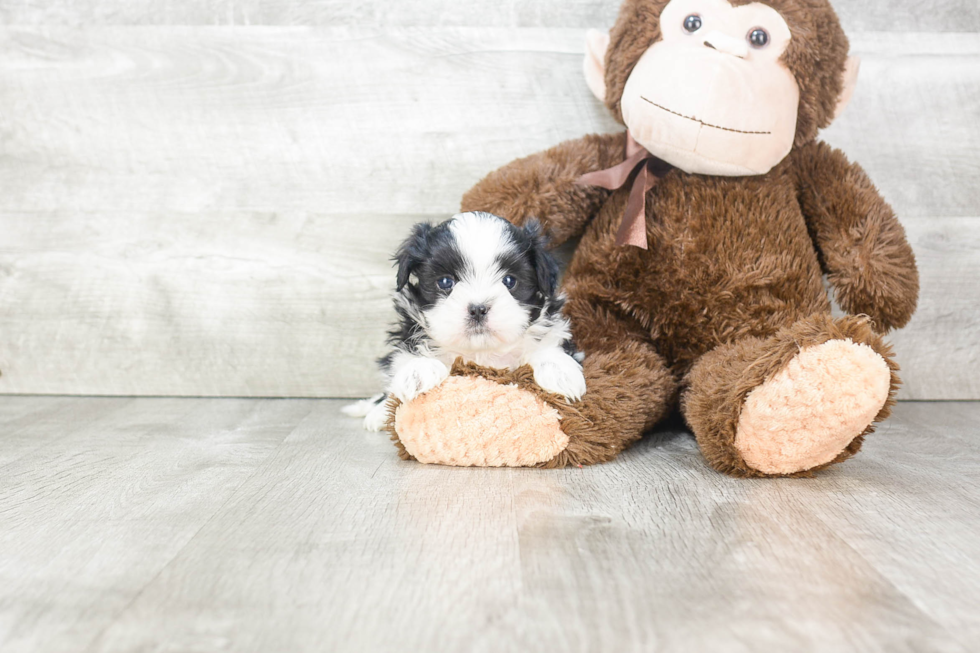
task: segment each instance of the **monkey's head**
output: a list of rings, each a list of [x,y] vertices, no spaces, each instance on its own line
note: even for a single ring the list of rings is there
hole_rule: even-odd
[[[625,0],[611,33],[589,32],[584,73],[590,88],[641,145],[655,155],[689,173],[732,176],[765,174],[785,158],[794,146],[810,142],[846,106],[856,82],[858,61],[848,57],[848,41],[828,0]]]

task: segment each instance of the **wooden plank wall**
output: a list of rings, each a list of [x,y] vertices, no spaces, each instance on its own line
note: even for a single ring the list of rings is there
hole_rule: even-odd
[[[377,389],[370,360],[381,352],[393,275],[386,258],[413,222],[448,217],[467,188],[498,165],[569,138],[618,128],[584,86],[580,71],[584,27],[609,27],[619,3],[590,0],[477,2],[470,0],[393,0],[294,2],[283,0],[6,0],[0,4],[0,355],[0,393],[256,396],[359,396]],[[893,337],[903,369],[905,399],[980,399],[980,11],[977,0],[879,2],[840,0],[836,4],[864,68],[852,107],[823,136],[863,165],[902,217],[919,259],[923,278],[923,298],[913,324]]]

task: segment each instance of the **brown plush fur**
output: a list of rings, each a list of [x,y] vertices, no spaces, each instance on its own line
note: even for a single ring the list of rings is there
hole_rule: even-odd
[[[899,384],[898,367],[893,361],[891,348],[873,331],[867,317],[849,316],[836,320],[826,313],[816,315],[781,329],[769,338],[747,338],[715,348],[700,359],[685,378],[686,389],[682,401],[683,412],[697,438],[702,453],[715,469],[737,476],[768,476],[746,465],[734,445],[736,429],[745,400],[750,392],[777,374],[801,349],[818,345],[833,339],[849,339],[855,343],[866,344],[886,360],[892,372],[889,399],[874,420],[881,421],[889,416]],[[870,426],[830,463],[788,475],[793,476],[808,475],[831,464],[842,461],[857,453],[865,436],[875,430]]]
[[[744,464],[730,444],[746,392],[780,372],[801,344],[821,342],[842,335],[870,346],[896,370],[890,351],[873,332],[904,326],[914,311],[919,290],[914,256],[894,215],[860,167],[849,163],[842,153],[814,140],[818,129],[830,123],[839,96],[848,45],[833,10],[825,0],[763,0],[781,12],[794,34],[784,59],[799,82],[801,94],[796,150],[766,175],[740,178],[691,175],[673,169],[646,195],[647,250],[614,245],[630,188],[613,191],[575,186],[578,176],[624,160],[624,135],[586,136],[512,163],[488,176],[463,197],[462,210],[488,210],[519,224],[532,217],[539,219],[556,245],[577,236],[582,238],[564,279],[575,340],[586,353],[587,395],[577,410],[589,424],[572,435],[567,456],[553,464],[605,461],[637,438],[674,405],[677,387],[687,387],[682,409],[711,465],[734,475],[761,475]],[[607,104],[617,118],[623,86],[638,58],[659,36],[659,14],[667,0],[626,0],[612,34],[606,62]],[[825,272],[845,310],[871,319],[830,320],[830,303],[821,281]],[[863,436],[858,436],[837,460],[856,453]]]
[[[610,167],[623,160],[626,140],[625,133],[609,135],[590,135],[580,139],[560,144],[544,152],[515,161],[492,174],[492,183],[482,182],[468,192],[463,201],[463,206],[480,207],[480,210],[503,216],[517,216],[521,219],[531,216],[560,216],[560,219],[550,220],[547,226],[551,243],[557,245],[581,233],[586,225],[606,202],[611,192],[596,186],[579,186],[574,183],[582,174]]]
[[[913,252],[906,239],[904,229],[858,164],[850,164],[842,153],[821,142],[813,142],[795,150],[794,157],[799,201],[821,260],[822,270],[828,274],[840,306],[848,313],[869,315],[874,320],[876,329],[882,332],[905,326],[916,309],[919,281]]]
[[[588,358],[583,366],[590,391],[581,401],[571,404],[560,396],[543,391],[534,382],[532,369],[525,365],[513,371],[491,369],[457,359],[450,373],[455,376],[477,375],[494,382],[506,385],[512,384],[535,395],[558,410],[561,417],[561,428],[569,437],[569,446],[552,460],[537,465],[548,468],[592,464],[610,460],[662,418],[675,397],[676,384],[658,356],[652,352],[640,353],[637,347],[627,347],[623,350],[606,354],[598,353]],[[400,403],[395,397],[389,403],[389,415],[386,428],[404,461],[413,459],[400,440],[395,429],[395,413]]]

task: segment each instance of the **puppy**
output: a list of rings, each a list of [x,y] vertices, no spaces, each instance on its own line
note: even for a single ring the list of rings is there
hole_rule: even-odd
[[[491,213],[461,213],[437,226],[417,224],[394,258],[398,269],[394,302],[399,320],[387,339],[393,350],[378,361],[387,383],[386,392],[343,408],[348,415],[365,416],[365,429],[382,430],[387,416],[385,404],[388,394],[406,402],[442,383],[457,356],[485,367],[513,369],[529,363],[539,387],[575,402],[587,391],[579,354],[574,353],[568,321],[561,313],[565,298],[557,294],[558,262],[547,252],[536,221],[519,228]]]

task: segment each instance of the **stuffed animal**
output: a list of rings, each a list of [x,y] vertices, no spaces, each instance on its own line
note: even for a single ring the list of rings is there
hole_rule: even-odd
[[[554,246],[581,238],[562,281],[574,340],[585,356],[586,395],[571,403],[537,389],[526,368],[509,373],[457,363],[446,383],[404,405],[392,406],[389,428],[404,457],[442,464],[560,466],[608,461],[678,407],[710,466],[734,476],[804,476],[855,455],[874,424],[888,417],[899,381],[893,355],[881,335],[908,322],[917,304],[919,275],[902,227],[863,170],[815,136],[837,116],[853,92],[858,69],[836,15],[827,0],[626,0],[610,34],[589,33],[584,73],[589,87],[627,130],[618,134],[590,135],[513,162],[492,173],[463,196],[463,211],[489,211],[520,225],[532,218],[539,220]],[[824,274],[846,316],[833,318]]]

